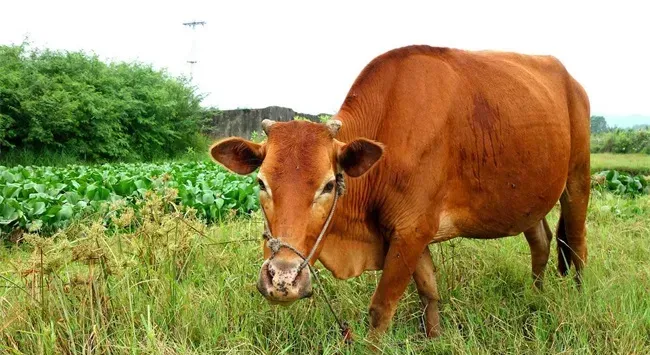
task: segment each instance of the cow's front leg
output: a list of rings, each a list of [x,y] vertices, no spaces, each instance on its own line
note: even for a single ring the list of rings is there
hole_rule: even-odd
[[[436,337],[440,335],[440,328],[438,302],[440,298],[437,287],[436,276],[436,272],[428,246],[426,246],[420,258],[413,276],[419,294],[424,308],[425,331],[428,337]]]
[[[411,279],[420,258],[427,243],[427,241],[418,236],[413,235],[406,238],[398,235],[392,239],[385,260],[382,274],[379,284],[372,297],[371,304],[369,309],[370,321],[370,340],[376,340],[386,331],[395,312],[399,301]]]

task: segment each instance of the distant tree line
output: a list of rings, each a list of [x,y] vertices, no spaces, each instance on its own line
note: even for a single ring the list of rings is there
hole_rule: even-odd
[[[605,132],[609,130],[606,120],[604,116],[591,116],[590,125],[590,129],[592,134],[596,134]]]
[[[20,45],[0,46],[0,159],[9,152],[23,150],[39,153],[60,152],[90,161],[139,160],[172,157],[204,143],[199,133],[202,120],[209,115],[199,106],[202,99],[186,79],[173,77],[166,72],[141,63],[105,63],[96,56],[78,52],[29,49],[27,42]]]
[[[630,153],[639,153],[650,154],[650,125],[637,125],[631,128],[626,129],[609,127],[604,116],[592,116],[590,125],[591,131],[591,153],[617,153],[621,154]]]

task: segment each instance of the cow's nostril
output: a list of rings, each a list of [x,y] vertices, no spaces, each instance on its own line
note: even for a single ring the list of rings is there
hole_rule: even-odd
[[[269,279],[269,280],[273,279],[273,278],[275,274],[275,272],[273,268],[269,265],[267,268],[267,272]]]

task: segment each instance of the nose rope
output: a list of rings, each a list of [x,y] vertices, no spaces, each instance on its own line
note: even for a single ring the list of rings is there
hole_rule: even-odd
[[[350,344],[351,340],[351,333],[347,322],[341,321],[334,310],[317,274],[309,263],[316,251],[320,243],[325,235],[333,216],[339,197],[345,193],[346,188],[344,179],[342,173],[337,173],[335,177],[336,185],[336,190],[333,203],[322,229],[315,243],[307,257],[291,245],[280,240],[271,234],[269,222],[263,207],[260,206],[264,220],[265,228],[263,234],[263,238],[267,241],[267,245],[271,250],[271,255],[269,260],[273,259],[280,249],[284,247],[290,250],[300,257],[303,261],[299,267],[296,275],[299,275],[303,268],[307,266],[317,282],[323,293],[324,298],[340,329],[345,342]]]
[[[304,260],[298,268],[298,274],[305,266],[309,265],[309,262],[313,257],[320,244],[324,237],[333,217],[334,213],[339,197],[345,193],[345,182],[342,174],[338,173],[336,176],[336,191],[333,203],[322,229],[315,243],[307,257],[306,257],[299,251],[291,245],[280,240],[272,236],[268,219],[264,210],[264,208],[261,208],[265,224],[265,229],[263,236],[272,252],[270,259],[272,259],[279,250],[284,247],[292,251]]]

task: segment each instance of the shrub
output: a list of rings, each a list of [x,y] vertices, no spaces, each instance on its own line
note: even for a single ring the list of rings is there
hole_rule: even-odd
[[[617,129],[602,133],[591,135],[591,153],[639,153],[650,154],[650,130],[646,129],[636,130]]]
[[[20,45],[0,46],[0,149],[0,153],[6,153],[7,148],[18,148],[39,153],[44,152],[56,152],[92,161],[143,160],[174,156],[185,152],[187,147],[194,142],[202,120],[201,97],[195,93],[195,89],[183,78],[174,78],[164,71],[154,69],[149,65],[137,63],[103,63],[97,56],[84,53],[31,49],[24,43]]]

